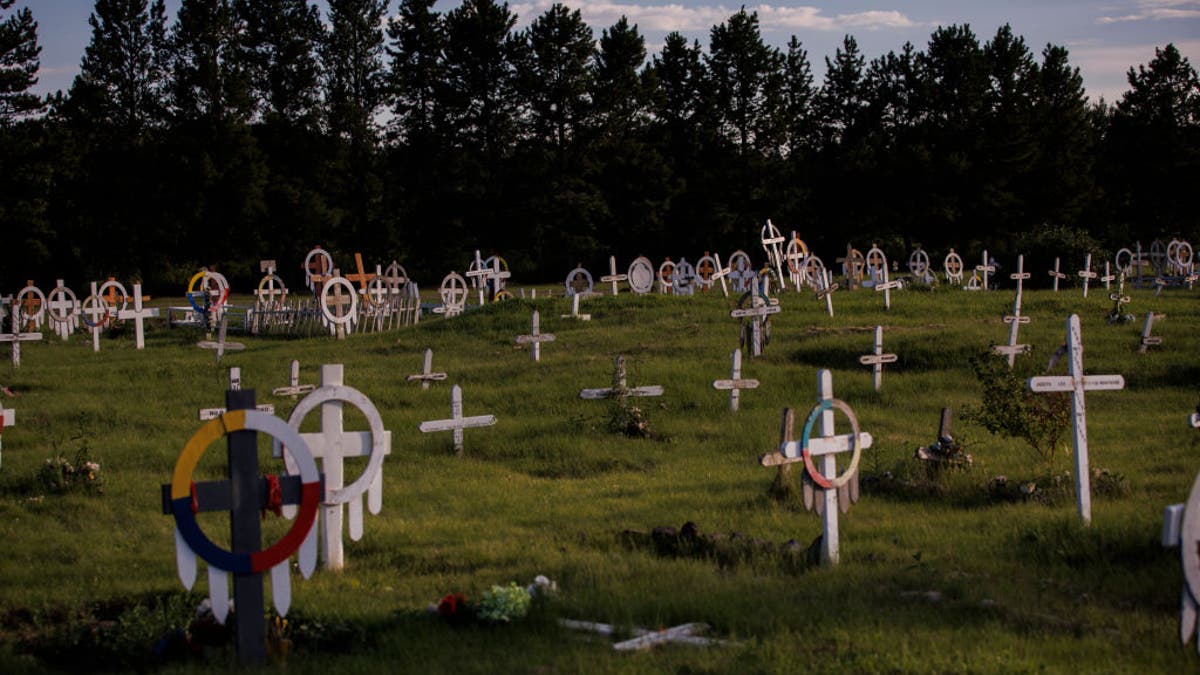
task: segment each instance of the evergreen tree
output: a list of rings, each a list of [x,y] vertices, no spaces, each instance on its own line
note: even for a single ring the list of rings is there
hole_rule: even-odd
[[[246,70],[250,87],[261,115],[311,125],[317,122],[317,110],[320,99],[320,70],[315,51],[323,34],[318,9],[304,0],[235,0],[235,11],[246,29],[240,43],[240,58]]]
[[[1040,83],[1037,64],[1022,38],[1014,35],[1007,24],[998,29],[996,35],[982,48],[987,71],[987,86],[984,95],[983,131],[978,171],[982,192],[977,224],[984,227],[1000,240],[992,250],[1008,254],[1017,252],[1013,249],[1014,236],[1031,225],[1027,198],[1030,193],[1033,168],[1037,161],[1037,140],[1034,134],[1034,108]]]
[[[37,75],[40,65],[41,48],[38,44],[37,30],[38,25],[29,9],[24,8],[0,22],[0,126],[10,126],[16,121],[40,113],[44,109],[43,102],[28,91],[38,82]],[[16,0],[0,0],[0,11],[10,10]]]
[[[533,136],[562,156],[575,134],[587,124],[590,111],[591,71],[590,66],[595,54],[592,31],[583,21],[579,10],[571,11],[557,2],[531,23],[527,33],[528,59],[523,68],[522,87],[524,100],[528,102],[531,114],[530,125]]]
[[[664,128],[670,141],[675,144],[689,144],[697,135],[701,120],[706,116],[707,73],[702,60],[702,51],[698,41],[689,46],[687,39],[677,31],[666,35],[664,46],[660,54],[654,57],[652,69],[655,86],[653,97],[653,110],[656,121]]]
[[[867,104],[864,76],[865,61],[853,36],[845,35],[842,46],[835,51],[834,59],[825,58],[826,72],[824,83],[820,91],[818,103],[822,125],[823,146],[828,146],[849,142],[859,131]]]
[[[329,130],[335,135],[350,142],[358,153],[374,145],[376,137],[375,116],[385,99],[385,85],[383,61],[384,45],[383,19],[389,0],[329,0],[330,28],[321,50],[326,86],[326,100]]]
[[[641,71],[646,59],[645,41],[636,24],[631,26],[623,15],[614,25],[602,31],[594,61],[591,98],[594,112],[606,135],[627,134],[637,129],[644,123],[648,108],[647,82]]]
[[[436,125],[438,87],[444,76],[442,53],[444,45],[444,33],[442,16],[432,10],[436,0],[401,0],[398,14],[389,21],[387,30],[389,41],[387,52],[391,58],[388,84],[393,102],[394,124],[400,137],[410,140],[431,137]]]
[[[778,119],[779,96],[782,92],[781,81],[782,58],[779,52],[764,43],[759,30],[757,13],[747,13],[743,8],[726,22],[712,27],[710,34],[709,54],[706,61],[712,81],[715,108],[720,111],[720,121],[722,133],[735,144],[741,153],[756,146],[764,150],[774,150],[778,139],[774,137]]]
[[[1030,184],[1031,225],[1036,227],[1044,223],[1080,225],[1085,207],[1098,201],[1095,191],[1095,164],[1097,129],[1090,110],[1079,69],[1070,65],[1067,49],[1049,44],[1043,49],[1034,115],[1038,158]]]
[[[490,157],[500,157],[511,147],[516,135],[519,112],[517,65],[523,61],[526,48],[523,37],[511,33],[517,19],[506,4],[498,4],[493,0],[466,0],[445,16],[446,37],[444,62],[445,72],[444,87],[439,98],[444,106],[446,123],[461,145]]]
[[[816,146],[817,116],[816,104],[817,90],[813,85],[814,81],[807,52],[794,34],[789,40],[788,49],[783,62],[783,70],[785,93],[786,146],[789,153],[794,157]]]

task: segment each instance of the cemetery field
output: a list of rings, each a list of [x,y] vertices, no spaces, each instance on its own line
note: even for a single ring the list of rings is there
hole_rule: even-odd
[[[1076,516],[1069,427],[1048,463],[1021,440],[993,436],[963,414],[983,396],[968,359],[1007,339],[1013,291],[899,290],[885,312],[881,293],[838,291],[832,318],[811,294],[783,293],[764,355],[743,358],[742,375],[762,383],[742,392],[739,412],[711,382],[728,377],[739,334],[730,298],[619,295],[583,301],[591,321],[564,319],[571,306],[564,298],[503,301],[448,320],[427,315],[418,326],[345,339],[272,339],[230,334],[248,347],[217,362],[197,330],[152,323],[145,350],[135,350],[131,327],[93,353],[87,335],[23,344],[20,369],[0,361],[0,382],[20,395],[0,401],[16,411],[17,426],[3,429],[0,507],[0,671],[153,669],[157,672],[222,672],[237,660],[230,647],[209,647],[203,656],[153,653],[161,637],[186,626],[209,588],[203,570],[190,594],[177,579],[172,517],[162,514],[161,492],[184,445],[198,428],[197,409],[223,405],[229,366],[240,366],[244,385],[286,419],[298,401],[271,396],[298,358],[302,383],[317,383],[320,363],[344,363],[346,383],[370,397],[392,435],[392,451],[384,463],[382,513],[366,515],[362,540],[345,542],[346,568],[302,579],[293,569],[286,663],[288,672],[691,672],[1184,672],[1197,667],[1195,644],[1179,645],[1180,551],[1160,545],[1164,506],[1185,501],[1200,466],[1200,432],[1186,423],[1200,401],[1200,290],[1130,291],[1134,322],[1111,325],[1104,320],[1112,305],[1102,287],[1085,300],[1078,289],[1025,291],[1020,341],[1033,346],[1014,366],[1022,377],[1044,374],[1050,356],[1064,341],[1067,315],[1080,314],[1086,373],[1124,375],[1125,390],[1087,392],[1093,502],[1090,528]],[[841,561],[836,567],[812,566],[809,549],[822,522],[795,498],[779,502],[767,493],[778,470],[757,463],[780,443],[781,409],[795,407],[797,435],[815,400],[817,369],[831,368],[834,395],[848,404],[875,443],[861,455],[862,499],[841,516]],[[511,624],[451,626],[426,608],[455,591],[474,601],[494,585],[529,584],[539,573],[557,582],[558,592]],[[719,646],[667,645],[636,653],[615,652],[609,638],[559,627],[562,618],[614,624],[622,635],[702,621]],[[580,389],[609,387],[616,355],[626,355],[629,386],[662,385],[662,397],[629,399],[644,415],[651,437],[630,437],[612,429],[613,402],[579,399]],[[930,473],[912,454],[935,441],[942,407],[954,408],[954,436],[974,459],[970,468]],[[94,488],[55,492],[39,477],[47,459],[81,452],[100,466]],[[451,385],[463,389],[463,415],[496,415],[495,426],[466,430],[463,456],[455,456],[449,433],[420,434],[419,423],[449,417]],[[880,393],[858,357],[870,353],[876,325],[883,325],[883,351],[899,357],[884,369]],[[540,309],[542,332],[555,334],[535,364],[514,337],[529,332],[531,308]],[[703,548],[650,532],[687,523],[722,537]],[[223,477],[225,443],[218,441],[203,455],[196,481]],[[420,371],[425,348],[448,378],[424,390],[404,377]],[[1163,343],[1137,354],[1144,316],[1150,310],[1167,314],[1153,326]],[[228,544],[228,516],[201,513],[200,526],[219,545]],[[288,522],[268,513],[262,526],[272,542],[285,532]],[[268,472],[284,471],[260,439],[259,458]],[[362,415],[347,406],[346,429],[366,429]],[[355,459],[345,469],[348,483],[366,463]],[[1051,373],[1066,374],[1066,357]]]

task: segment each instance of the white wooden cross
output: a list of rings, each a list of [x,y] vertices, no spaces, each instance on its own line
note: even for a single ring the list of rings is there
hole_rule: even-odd
[[[773,265],[780,281],[781,287],[785,287],[782,271],[782,262],[783,258],[782,245],[786,240],[782,235],[779,229],[768,219],[766,224],[761,230],[760,234],[762,245],[768,257],[768,264]]]
[[[227,412],[227,408],[221,407],[219,408],[203,408],[198,410],[198,421],[207,421],[219,417]],[[229,371],[229,389],[233,391],[241,390],[241,383],[240,368],[236,367],[231,367]],[[273,404],[258,404],[255,409],[273,415],[275,411]]]
[[[893,363],[898,360],[898,356],[892,353],[884,354],[882,345],[883,331],[882,326],[876,326],[874,336],[874,346],[872,354],[860,356],[859,359],[860,363],[864,365],[872,366],[873,370],[873,382],[875,391],[881,391],[882,379],[883,365],[887,363]]]
[[[0,343],[5,342],[11,343],[12,347],[11,354],[12,364],[14,368],[20,368],[20,344],[24,341],[34,341],[43,339],[42,333],[38,332],[21,332],[20,329],[21,322],[17,316],[20,310],[14,306],[12,311],[14,316],[10,322],[11,333],[0,334]]]
[[[1063,280],[1067,278],[1066,274],[1060,272],[1060,258],[1056,256],[1053,270],[1049,271],[1049,275],[1053,278],[1053,289],[1056,294],[1059,290],[1059,286],[1060,280]]]
[[[1030,317],[1021,315],[1021,308],[1023,293],[1023,280],[1030,278],[1030,274],[1023,271],[1023,255],[1018,255],[1018,261],[1017,272],[1009,276],[1018,282],[1012,315],[1004,316],[1003,321],[1011,326],[1008,345],[999,345],[993,346],[993,352],[1002,355],[1006,355],[1010,369],[1014,366],[1016,355],[1030,351],[1030,345],[1017,343],[1019,328],[1019,324],[1026,324],[1030,322]]]
[[[140,282],[134,282],[133,287],[133,309],[123,309],[118,312],[118,318],[122,320],[133,319],[135,324],[136,348],[140,350],[144,348],[144,319],[149,318],[156,318],[160,315],[158,308],[143,308],[143,302],[142,287]]]
[[[943,268],[948,284],[961,284],[963,280],[964,271],[964,265],[960,255],[959,256],[952,247],[943,262]]]
[[[297,395],[311,393],[316,389],[316,385],[308,384],[300,384],[300,362],[297,360],[291,360],[290,369],[289,385],[284,387],[279,387],[272,390],[272,395],[277,396],[290,396],[294,399]]]
[[[727,278],[730,273],[730,268],[722,266],[719,253],[713,253],[712,256],[714,260],[716,268],[711,278],[719,281],[721,285],[723,293],[723,297],[728,297],[729,293]]]
[[[759,286],[754,280],[750,280],[750,290],[739,300],[739,305],[743,302],[747,302],[747,306],[734,309],[730,313],[731,318],[744,319],[750,319],[750,331],[748,336],[743,323],[743,340],[750,349],[752,357],[760,356],[765,345],[766,337],[766,326],[769,316],[781,312],[782,307],[771,304],[759,294]]]
[[[347,333],[353,331],[353,324],[357,321],[358,307],[357,292],[350,280],[341,274],[340,269],[335,268],[331,276],[325,279],[320,291],[319,300],[320,309],[330,330],[330,334],[341,340],[345,339]]]
[[[1105,268],[1104,275],[1099,278],[1104,283],[1106,292],[1107,291],[1111,290],[1111,281],[1117,279],[1115,275],[1111,274],[1109,261],[1105,261]]]
[[[627,387],[627,380],[626,363],[623,355],[618,355],[614,362],[613,386],[606,388],[600,388],[582,389],[579,395],[581,399],[590,400],[623,397],[655,397],[663,395],[664,389],[659,385],[651,385],[636,387]]]
[[[428,390],[429,386],[432,381],[443,381],[447,379],[447,374],[444,372],[436,372],[432,371],[432,363],[433,353],[431,348],[427,348],[424,354],[423,371],[417,374],[411,374],[406,377],[406,381],[420,381],[423,390]]]
[[[81,304],[81,312],[85,319],[85,323],[91,333],[94,353],[100,351],[99,337],[111,314],[110,308],[98,291],[98,282],[92,281],[90,287],[91,293]]]
[[[245,349],[244,343],[226,342],[228,315],[222,315],[218,330],[217,341],[206,340],[197,342],[198,347],[206,349],[214,349],[216,352],[216,358],[218,362],[221,360],[225,351],[240,351]]]
[[[818,401],[805,420],[801,441],[792,439],[792,409],[784,409],[781,441],[777,451],[759,457],[760,464],[767,467],[803,462],[808,476],[823,492],[820,510],[822,520],[821,561],[823,565],[837,565],[839,558],[839,493],[854,483],[862,450],[871,447],[873,441],[872,434],[860,431],[854,412],[846,403],[833,397],[831,371],[822,368],[817,374]],[[841,410],[847,417],[851,426],[851,433],[839,436],[835,434],[834,409]],[[851,452],[851,460],[843,474],[838,474],[836,454]],[[852,487],[845,508],[858,497]],[[814,457],[821,457],[821,467],[819,471],[813,462]],[[817,428],[815,437],[812,433],[814,422]]]
[[[1165,510],[1161,540],[1162,545],[1167,548],[1181,547],[1181,561],[1185,584],[1181,597],[1179,637],[1182,644],[1186,645],[1197,631],[1198,617],[1200,609],[1200,538],[1200,474],[1193,483],[1187,502],[1168,506]],[[1194,426],[1200,427],[1200,414],[1192,416]],[[1200,651],[1200,639],[1196,645]]]
[[[443,314],[447,317],[457,316],[465,310],[467,292],[465,279],[456,272],[452,271],[444,277],[439,288],[439,294],[443,304],[433,309],[434,313]]]
[[[574,319],[584,321],[590,321],[592,315],[588,314],[581,314],[579,311],[579,307],[581,299],[585,294],[581,292],[571,293],[572,310],[570,314],[561,315],[561,318],[568,319]]]
[[[453,431],[454,452],[459,455],[463,454],[464,429],[488,426],[496,424],[496,417],[492,415],[484,415],[468,417],[463,417],[462,394],[461,388],[454,384],[451,394],[451,417],[447,419],[421,422],[418,429],[423,433],[428,433],[446,431]]]
[[[1083,371],[1083,348],[1081,338],[1079,315],[1072,314],[1067,320],[1067,346],[1071,359],[1067,376],[1041,376],[1028,378],[1027,387],[1035,393],[1054,392],[1071,392],[1075,464],[1075,483],[1079,515],[1085,526],[1091,522],[1090,473],[1088,462],[1088,450],[1085,403],[1085,392],[1092,390],[1119,390],[1124,388],[1124,378],[1120,375],[1085,375]]]
[[[994,264],[989,262],[988,251],[985,249],[982,254],[982,264],[976,266],[976,270],[982,273],[982,290],[986,291],[989,290],[989,274],[995,273],[996,269]]]
[[[730,390],[730,410],[735,412],[739,410],[740,389],[756,389],[760,384],[757,379],[742,379],[741,369],[742,355],[740,349],[734,349],[731,358],[732,362],[730,375],[730,379],[716,380],[711,385],[718,390]]]
[[[47,294],[46,311],[50,323],[53,327],[55,332],[65,342],[77,327],[80,310],[79,302],[75,293],[64,285],[63,279],[57,279],[55,288]]]
[[[530,344],[532,359],[536,362],[540,362],[540,347],[542,342],[550,342],[556,339],[555,335],[551,333],[540,333],[540,313],[535,309],[532,314],[531,327],[531,333],[527,335],[520,335],[516,337],[516,344]]]
[[[659,644],[670,643],[679,643],[700,646],[720,645],[725,644],[724,640],[700,636],[695,634],[707,630],[709,626],[702,623],[688,623],[661,630],[650,630],[643,628],[635,628],[632,632],[636,637],[612,644],[615,651],[628,651],[649,648]],[[559,625],[570,629],[587,631],[607,636],[617,633],[619,629],[610,624],[566,619],[559,619]]]
[[[890,298],[892,289],[899,289],[903,287],[902,280],[889,280],[889,273],[886,262],[879,272],[880,276],[879,280],[875,282],[874,288],[876,292],[883,292],[885,301],[885,310],[890,310]]]
[[[0,434],[2,434],[4,428],[14,426],[16,422],[15,410],[11,409],[6,409],[0,406]],[[0,444],[0,449],[2,449],[2,444]]]
[[[834,316],[832,300],[832,295],[840,286],[836,283],[832,282],[832,277],[831,273],[828,269],[822,268],[821,277],[823,282],[820,287],[816,292],[816,296],[819,301],[822,297],[825,301],[827,312],[830,317]]]
[[[1084,269],[1078,271],[1077,275],[1083,279],[1082,285],[1083,289],[1083,296],[1085,299],[1088,295],[1090,280],[1094,279],[1098,276],[1097,273],[1091,270],[1091,262],[1092,258],[1091,253],[1087,253],[1085,257],[1085,262]]]
[[[619,295],[619,282],[628,280],[628,274],[618,274],[617,272],[615,256],[610,256],[610,275],[602,276],[600,280],[611,284],[611,292],[613,296]]]
[[[324,494],[321,507],[322,553],[326,568],[330,570],[342,569],[344,565],[342,505],[346,504],[350,538],[356,541],[361,539],[363,531],[363,493],[367,494],[367,506],[372,514],[379,514],[382,504],[382,465],[391,448],[391,432],[385,430],[378,411],[368,398],[358,390],[345,385],[343,364],[326,364],[321,367],[320,387],[300,401],[287,422],[298,432],[305,416],[319,405],[321,410],[321,431],[316,433],[300,433],[301,438],[307,443],[314,459],[321,459],[324,484]],[[346,432],[344,428],[343,403],[349,403],[359,410],[367,420],[369,431]],[[348,485],[344,484],[344,458],[369,457],[367,464],[360,476]],[[283,456],[288,462],[289,473],[297,472],[284,447],[275,442],[273,449],[274,457]],[[290,506],[284,514],[290,516],[296,507]]]
[[[1162,336],[1152,336],[1151,333],[1155,320],[1166,318],[1166,314],[1157,314],[1152,311],[1147,312],[1138,350],[1139,353],[1147,353],[1149,346],[1162,344]]]
[[[484,266],[479,250],[475,250],[474,257],[474,262],[467,271],[465,275],[478,290],[479,305],[485,304],[485,297],[486,277],[490,274],[490,270]]]

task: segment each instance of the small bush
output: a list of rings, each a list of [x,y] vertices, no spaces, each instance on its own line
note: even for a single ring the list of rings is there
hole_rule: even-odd
[[[1058,392],[1035,394],[1026,387],[1026,378],[1018,375],[1015,369],[1009,369],[1005,361],[998,358],[989,351],[983,351],[970,358],[970,363],[983,389],[982,403],[978,408],[970,407],[964,411],[964,418],[982,426],[995,436],[1022,439],[1046,465],[1051,463],[1064,433],[1069,425],[1071,417],[1070,400],[1066,393]]]

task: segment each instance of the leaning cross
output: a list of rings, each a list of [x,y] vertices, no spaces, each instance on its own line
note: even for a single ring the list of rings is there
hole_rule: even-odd
[[[141,282],[135,282],[133,286],[133,309],[123,309],[119,311],[117,316],[121,320],[133,319],[135,324],[136,348],[140,350],[144,348],[144,319],[149,318],[155,318],[159,316],[159,310],[155,308],[144,308]]]
[[[1151,333],[1155,320],[1166,318],[1166,314],[1157,314],[1152,311],[1147,312],[1138,350],[1139,353],[1146,353],[1151,345],[1162,345],[1162,336],[1152,336]]]
[[[777,227],[773,225],[770,219],[768,219],[766,225],[761,229],[760,236],[763,247],[768,256],[768,265],[773,265],[782,287],[784,277],[782,273],[782,258],[783,256],[781,246],[786,240]]]
[[[719,253],[713,253],[713,259],[715,263],[716,269],[713,273],[711,278],[720,282],[723,293],[723,297],[728,297],[729,293],[727,278],[730,273],[730,268],[722,266],[720,260]]]
[[[1085,525],[1090,524],[1091,516],[1090,482],[1085,403],[1085,392],[1091,390],[1119,390],[1124,388],[1124,378],[1120,375],[1084,375],[1083,370],[1083,349],[1081,339],[1079,315],[1072,314],[1067,321],[1067,345],[1071,359],[1067,376],[1041,376],[1028,378],[1027,387],[1035,393],[1054,392],[1071,392],[1073,423],[1076,491],[1079,515]]]
[[[321,367],[321,385],[313,393],[301,400],[290,416],[288,424],[299,433],[305,416],[319,405],[321,410],[321,432],[300,434],[314,458],[321,459],[324,484],[320,523],[323,527],[322,551],[326,569],[338,570],[344,567],[344,554],[342,537],[343,521],[342,504],[346,505],[351,539],[358,541],[363,535],[363,510],[362,495],[366,492],[369,511],[378,515],[382,505],[382,468],[384,457],[391,453],[391,432],[385,430],[379,412],[367,397],[356,389],[344,385],[343,364],[326,364]],[[344,430],[343,403],[349,403],[360,411],[368,423],[369,431],[348,432]],[[348,485],[344,485],[344,458],[368,457],[367,464],[360,476]],[[274,456],[284,456],[290,472],[295,473],[289,449],[276,443],[273,450]]]
[[[177,570],[185,587],[191,589],[195,582],[198,557],[208,563],[208,588],[214,616],[223,624],[230,608],[228,574],[233,573],[233,600],[238,613],[236,647],[241,664],[262,664],[265,660],[266,625],[263,598],[263,574],[270,573],[274,608],[283,617],[290,607],[290,556],[298,550],[299,568],[305,578],[311,575],[317,559],[316,516],[321,494],[321,478],[303,440],[282,420],[255,410],[253,390],[226,392],[226,405],[231,411],[202,426],[188,441],[176,462],[171,483],[162,486],[162,513],[174,515]],[[262,476],[258,465],[257,432],[264,432],[286,443],[298,461],[299,475]],[[208,445],[224,435],[228,440],[226,480],[195,482],[194,471]],[[262,548],[261,513],[289,504],[299,504],[299,514],[288,532],[271,547]],[[230,549],[223,549],[206,536],[197,522],[197,513],[230,511]]]
[[[406,381],[420,381],[423,390],[428,390],[431,381],[443,381],[448,378],[446,372],[432,372],[432,362],[433,354],[432,349],[427,348],[424,355],[423,372],[416,374],[411,374],[406,377]]]
[[[898,356],[893,353],[883,354],[883,343],[882,345],[883,331],[882,326],[876,326],[874,337],[874,348],[872,354],[860,356],[859,360],[861,364],[873,367],[873,382],[875,391],[881,391],[882,381],[883,364],[897,362]]]
[[[368,287],[368,283],[377,276],[377,274],[365,272],[361,253],[357,252],[354,255],[357,273],[344,275],[346,279],[352,282],[356,282],[360,285],[359,293],[365,295]]]
[[[739,410],[740,389],[756,389],[760,384],[757,379],[742,379],[741,366],[742,358],[741,349],[735,349],[732,353],[732,363],[729,379],[715,380],[711,385],[718,390],[730,390],[730,410],[735,412]]]
[[[284,387],[279,387],[272,390],[272,395],[277,396],[291,396],[294,400],[297,395],[311,393],[316,389],[316,385],[308,384],[300,384],[300,362],[297,360],[292,360],[290,367],[290,372],[289,385]]]
[[[462,392],[459,385],[454,385],[451,394],[451,417],[447,419],[430,421],[424,421],[419,424],[419,430],[423,433],[446,431],[453,431],[454,449],[457,455],[463,455],[464,429],[496,425],[496,417],[490,414],[470,417],[463,417]]]
[[[24,341],[34,341],[43,339],[41,332],[21,332],[20,327],[21,322],[15,317],[19,310],[15,308],[12,310],[14,315],[10,322],[12,333],[0,334],[0,342],[10,342],[12,345],[12,364],[14,368],[20,368],[20,343]]]
[[[1053,278],[1053,289],[1056,294],[1059,290],[1059,286],[1060,280],[1065,280],[1067,277],[1066,273],[1060,273],[1060,258],[1056,256],[1053,270],[1049,271],[1049,275]]]
[[[613,386],[609,388],[582,389],[579,395],[581,399],[590,400],[627,397],[655,397],[663,395],[663,387],[659,385],[650,385],[631,388],[627,386],[627,377],[625,357],[619,354],[614,361]]]
[[[889,273],[885,262],[880,272],[881,275],[880,280],[875,283],[874,288],[876,292],[883,292],[885,301],[885,310],[890,310],[891,289],[899,289],[903,286],[902,281],[898,279],[889,281]]]
[[[1077,275],[1083,279],[1083,297],[1086,298],[1088,294],[1090,280],[1097,278],[1097,273],[1091,270],[1091,262],[1092,258],[1091,253],[1086,253],[1084,269],[1078,271]]]
[[[628,280],[628,274],[618,274],[617,272],[615,256],[610,256],[610,274],[600,278],[601,282],[606,282],[611,284],[611,290],[613,297],[619,294],[619,282]]]
[[[826,565],[837,565],[839,557],[838,511],[847,511],[851,502],[858,501],[857,470],[862,450],[871,447],[873,439],[871,434],[860,431],[857,419],[852,410],[846,403],[832,396],[832,377],[829,370],[821,369],[817,373],[818,400],[807,416],[800,441],[793,440],[793,411],[789,408],[784,408],[780,442],[777,451],[759,457],[760,465],[768,467],[803,462],[807,480],[823,491],[822,499],[814,504],[822,516],[821,562]],[[851,427],[851,433],[839,436],[834,433],[834,409],[842,411],[847,417]],[[844,473],[838,474],[836,454],[851,452],[850,463]],[[812,457],[822,457],[822,466],[818,472]],[[813,424],[817,425],[817,436],[813,437]]]
[[[532,315],[531,328],[531,333],[527,335],[518,335],[515,340],[517,344],[530,344],[532,359],[536,362],[540,362],[540,347],[542,342],[550,342],[555,340],[556,336],[551,333],[540,333],[540,316],[538,311],[534,310]],[[577,301],[578,296],[575,296]]]
[[[828,269],[821,269],[821,278],[823,283],[816,292],[816,296],[817,300],[824,299],[826,304],[827,312],[830,317],[834,316],[832,300],[832,295],[840,286],[836,283],[832,282],[832,275]]]

